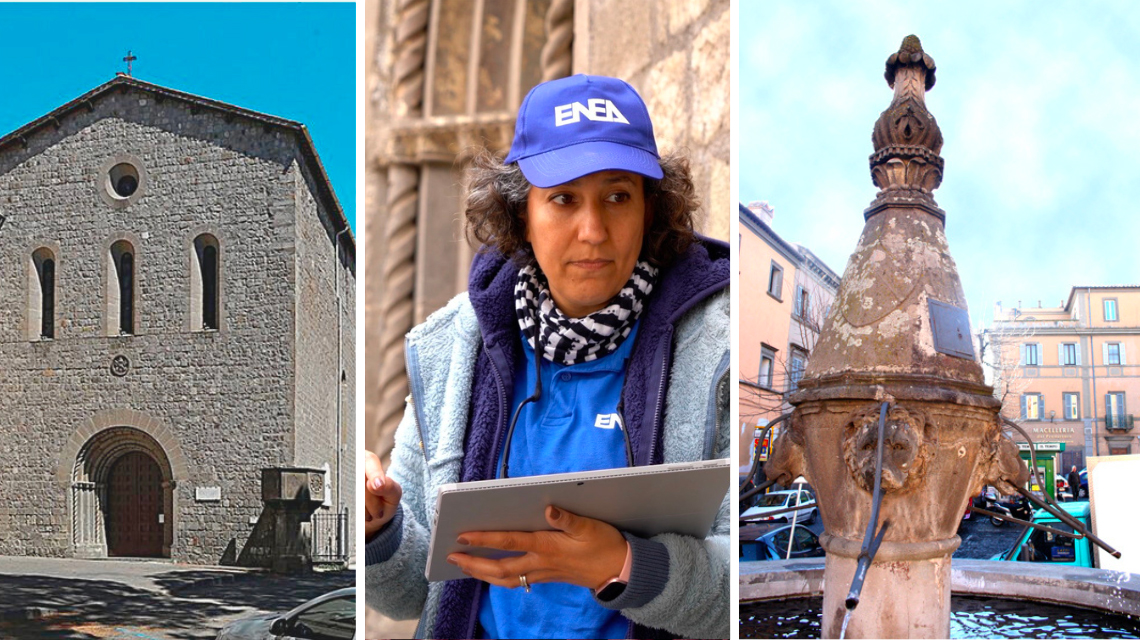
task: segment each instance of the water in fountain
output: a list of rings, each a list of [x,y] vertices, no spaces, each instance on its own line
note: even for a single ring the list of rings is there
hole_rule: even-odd
[[[1131,617],[1072,607],[1004,599],[953,596],[951,600],[951,638],[1014,638],[1037,637],[1094,638],[1140,638],[1140,621]],[[741,604],[739,638],[817,638],[821,637],[822,597]],[[840,639],[845,631],[852,611],[847,611]]]

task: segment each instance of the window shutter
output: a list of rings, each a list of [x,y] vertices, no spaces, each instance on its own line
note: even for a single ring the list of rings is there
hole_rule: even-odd
[[[1026,345],[1024,344],[1019,345],[1020,349],[1020,356],[1019,365],[1024,365],[1026,361]],[[1024,416],[1024,407],[1023,409],[1023,418]]]
[[[797,285],[795,291],[793,305],[793,314],[796,316],[802,316],[801,293],[802,287],[799,285]]]
[[[1102,354],[1103,358],[1102,361],[1104,365],[1109,365],[1109,356],[1108,343],[1102,343]]]
[[[1105,394],[1105,413],[1106,423],[1110,423],[1112,416],[1111,412],[1112,412],[1111,394]]]
[[[1065,356],[1065,343],[1059,343],[1058,348],[1058,365],[1066,365]]]
[[[1034,344],[1035,356],[1035,363],[1039,366],[1043,365],[1043,351],[1042,346],[1039,342]]]
[[[1038,418],[1041,420],[1045,420],[1047,415],[1044,405],[1044,394],[1036,394],[1038,401]]]
[[[1125,348],[1125,343],[1121,342],[1119,345],[1120,364],[1125,365],[1127,364]]]
[[[1021,395],[1021,419],[1025,420],[1027,416],[1027,398],[1025,395]]]
[[[1076,365],[1081,367],[1082,362],[1082,358],[1081,354],[1082,350],[1079,341],[1076,345]]]

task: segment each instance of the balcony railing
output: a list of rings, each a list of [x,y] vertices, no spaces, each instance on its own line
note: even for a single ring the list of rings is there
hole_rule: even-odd
[[[1134,416],[1130,415],[1108,415],[1105,417],[1106,429],[1111,430],[1131,431],[1134,425]]]

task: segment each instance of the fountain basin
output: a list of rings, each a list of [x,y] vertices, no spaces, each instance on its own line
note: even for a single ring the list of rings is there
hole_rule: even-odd
[[[975,596],[953,596],[950,602],[949,639],[1033,638],[1140,638],[1140,621],[1129,617],[1070,606]],[[740,638],[820,638],[822,619],[822,597],[775,601],[759,601],[741,606]]]
[[[1133,621],[1140,620],[1140,575],[1106,570],[1022,562],[1002,562],[983,560],[953,559],[951,570],[951,591],[956,600],[961,596],[1021,600],[1067,606],[1132,617]],[[740,597],[743,617],[748,602],[818,598],[823,595],[824,559],[808,559],[759,562],[741,562],[740,567]]]

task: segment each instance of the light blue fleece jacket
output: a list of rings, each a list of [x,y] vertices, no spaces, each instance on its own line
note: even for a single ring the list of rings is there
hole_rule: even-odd
[[[431,637],[443,583],[427,583],[424,574],[436,495],[441,485],[459,481],[474,371],[481,335],[473,308],[464,292],[408,334],[406,345],[411,392],[403,420],[398,428],[389,473],[403,488],[401,508],[389,527],[398,529],[383,537],[395,547],[381,550],[370,544],[365,554],[387,560],[366,565],[366,602],[393,619],[421,618],[416,637]],[[729,457],[732,431],[729,424],[729,291],[727,287],[689,310],[676,325],[673,358],[665,404],[663,450],[665,463]],[[625,617],[637,623],[693,638],[728,638],[730,622],[729,553],[730,509],[726,493],[712,531],[703,539],[665,533],[651,539],[664,545],[669,555],[669,576],[661,592],[648,603],[620,610]]]

